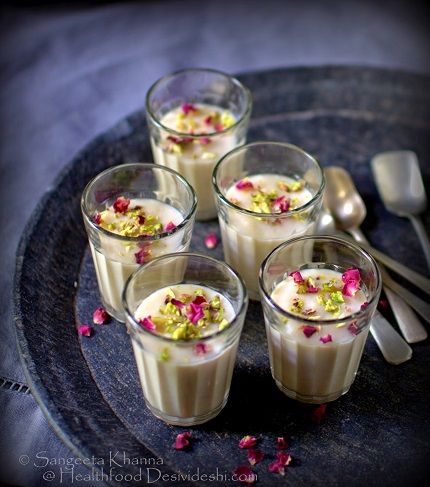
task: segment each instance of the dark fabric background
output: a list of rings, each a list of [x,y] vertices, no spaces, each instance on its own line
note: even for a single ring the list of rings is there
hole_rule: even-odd
[[[147,89],[160,76],[177,69],[195,66],[213,67],[232,73],[277,67],[330,64],[356,64],[403,69],[430,74],[428,11],[422,4],[405,1],[392,2],[335,0],[331,1],[152,1],[123,3],[81,2],[12,2],[2,7],[0,25],[1,41],[0,64],[0,134],[0,409],[0,481],[26,486],[59,485],[58,481],[48,482],[42,478],[43,470],[33,465],[36,452],[45,451],[48,458],[66,458],[71,455],[50,429],[31,395],[10,386],[13,381],[25,383],[15,344],[11,295],[15,251],[22,230],[37,202],[61,169],[86,143],[132,111],[142,107]],[[30,463],[22,466],[19,461],[21,455],[27,455]]]

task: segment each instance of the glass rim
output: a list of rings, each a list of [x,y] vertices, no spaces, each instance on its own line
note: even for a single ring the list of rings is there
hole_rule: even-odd
[[[131,323],[133,330],[139,333],[150,336],[165,342],[185,345],[208,341],[223,334],[232,329],[233,323],[236,323],[239,316],[243,312],[246,307],[248,300],[247,290],[243,280],[237,272],[225,262],[206,255],[194,252],[174,252],[157,257],[145,263],[130,275],[125,284],[122,294],[122,303],[125,314],[126,322]],[[129,308],[126,297],[127,291],[132,281],[137,275],[156,263],[167,258],[177,257],[182,258],[187,257],[197,257],[204,260],[207,260],[213,263],[220,264],[235,278],[239,288],[241,289],[243,297],[239,309],[231,320],[229,326],[212,334],[193,339],[174,339],[170,337],[154,333],[142,327],[136,320]]]
[[[259,272],[259,279],[258,277],[260,291],[263,298],[274,310],[288,319],[299,320],[309,325],[315,326],[319,325],[323,326],[343,323],[346,321],[356,320],[366,313],[367,308],[378,298],[382,285],[382,280],[379,268],[374,258],[365,250],[358,245],[345,239],[339,237],[328,235],[308,235],[294,238],[287,241],[281,244],[269,253],[262,263]],[[264,280],[265,271],[269,261],[273,255],[286,247],[299,241],[304,241],[306,240],[321,240],[329,242],[333,242],[342,245],[351,249],[357,253],[362,255],[371,265],[375,269],[376,283],[376,287],[372,297],[368,302],[368,306],[342,318],[319,320],[311,319],[306,317],[291,313],[278,305],[272,298],[266,287]]]
[[[159,128],[175,136],[192,138],[197,140],[204,137],[215,137],[227,133],[242,123],[250,113],[252,108],[252,96],[251,91],[236,78],[222,71],[210,68],[186,68],[184,69],[178,70],[163,76],[154,82],[149,89],[146,95],[145,102],[145,109],[148,116],[153,123]],[[244,93],[246,98],[246,108],[240,117],[236,120],[234,124],[218,132],[217,131],[204,133],[191,134],[173,129],[161,123],[158,117],[155,116],[150,106],[150,100],[153,93],[160,84],[179,75],[193,72],[205,72],[219,75],[226,78],[241,89]]]
[[[111,238],[126,242],[147,242],[156,241],[172,235],[179,231],[186,226],[195,213],[197,206],[197,198],[193,188],[184,177],[174,170],[167,167],[151,163],[127,163],[113,166],[106,169],[99,173],[90,180],[85,187],[82,193],[81,200],[81,210],[87,222],[91,228]],[[153,236],[140,236],[136,237],[130,236],[123,236],[105,229],[94,222],[85,203],[86,197],[96,182],[102,177],[109,173],[121,168],[130,168],[132,167],[154,169],[167,172],[178,178],[191,194],[192,198],[192,204],[190,209],[187,214],[177,226],[168,232],[163,232]]]
[[[308,209],[312,206],[322,197],[325,186],[325,175],[322,167],[316,158],[301,148],[293,144],[275,141],[254,141],[256,142],[249,143],[236,147],[220,158],[214,168],[212,175],[212,185],[216,196],[224,203],[231,208],[235,210],[253,217],[266,218],[283,218],[298,214]],[[281,213],[265,213],[255,212],[239,206],[228,200],[218,186],[217,179],[217,175],[222,163],[229,157],[244,150],[254,146],[263,146],[261,145],[278,146],[294,150],[311,159],[318,169],[321,176],[321,182],[317,191],[307,203],[297,208]]]

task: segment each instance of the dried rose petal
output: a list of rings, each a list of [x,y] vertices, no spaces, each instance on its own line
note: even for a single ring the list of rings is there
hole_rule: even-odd
[[[329,334],[326,335],[321,337],[320,336],[320,341],[325,344],[326,343],[332,342],[333,340],[332,341],[332,336]]]
[[[202,304],[207,302],[206,299],[206,297],[202,295],[197,295],[192,302],[193,303],[196,305],[202,305]]]
[[[143,215],[139,215],[137,216],[139,225],[144,225],[146,220],[146,219]]]
[[[312,421],[319,424],[325,418],[326,414],[326,409],[327,405],[325,404],[321,404],[314,410],[311,417]]]
[[[277,447],[280,451],[281,450],[288,448],[289,444],[288,443],[285,439],[284,437],[278,437],[276,441]]]
[[[99,307],[94,311],[93,316],[93,323],[101,325],[106,323],[109,321],[110,317],[106,310],[102,307]]]
[[[310,338],[317,330],[317,328],[313,326],[304,326],[303,328],[303,332],[307,338]]]
[[[346,296],[355,296],[356,293],[359,289],[359,282],[357,281],[353,281],[351,280],[345,284],[342,290],[342,294]]]
[[[181,106],[182,112],[186,115],[187,115],[192,111],[197,111],[197,109],[193,104],[189,103],[185,103]]]
[[[268,471],[272,473],[277,473],[283,476],[284,474],[285,476],[285,469],[283,465],[279,462],[278,461],[274,461],[268,465]]]
[[[378,307],[383,311],[388,309],[388,301],[385,299],[380,299],[378,302]]]
[[[363,302],[360,308],[362,310],[366,309],[368,306],[370,304],[366,301],[364,302]]]
[[[171,221],[167,223],[164,229],[165,232],[169,232],[176,228],[176,225]]]
[[[144,318],[139,320],[139,323],[141,326],[149,331],[153,331],[157,328],[156,327],[151,318],[151,316],[148,316]]]
[[[290,207],[290,201],[286,199],[284,195],[282,195],[274,200],[273,204],[273,208],[274,212],[282,212],[280,213],[288,212]]]
[[[207,145],[211,143],[212,142],[210,138],[208,137],[203,137],[201,138],[200,139],[200,144],[203,145]]]
[[[293,277],[295,283],[303,283],[304,281],[304,280],[300,272],[299,271],[295,271],[290,273],[290,276]]]
[[[357,335],[359,331],[359,326],[358,328],[357,322],[353,321],[348,327],[348,330],[351,334],[356,335]]]
[[[98,225],[100,225],[100,224],[102,220],[101,215],[99,213],[95,213],[93,217],[93,222]]]
[[[210,116],[208,116],[204,118],[204,122],[207,126],[208,125],[212,124],[212,116],[208,115]]]
[[[174,144],[178,145],[191,142],[193,141],[193,138],[191,137],[183,137],[183,138],[170,135],[166,139]]]
[[[78,333],[83,336],[87,336],[87,337],[91,336],[93,330],[92,327],[86,324],[82,324],[78,326]]]
[[[356,268],[350,268],[342,274],[342,280],[345,284],[346,283],[350,281],[360,281],[361,279],[360,273],[358,269]]]
[[[206,248],[210,249],[214,249],[218,244],[218,238],[216,234],[214,233],[210,233],[205,237],[204,241]]]
[[[310,293],[318,293],[319,289],[318,287],[312,286],[308,286],[307,288],[307,292]]]
[[[201,342],[200,342],[195,345],[195,353],[198,355],[203,355],[207,353],[208,351],[208,347],[205,343]]]
[[[177,435],[174,445],[173,443],[173,448],[177,450],[182,450],[189,446],[190,442],[191,434],[191,432],[187,431]]]
[[[252,471],[250,467],[246,465],[242,465],[237,467],[236,467],[233,472],[233,473],[236,477],[236,479],[243,483],[251,484],[255,482],[257,477],[256,478],[256,474]]]
[[[216,132],[220,132],[223,131],[224,127],[222,123],[216,123],[214,126]]]
[[[292,458],[290,454],[287,453],[282,451],[278,451],[276,454],[277,462],[283,466],[287,466],[292,462]]]
[[[204,317],[204,315],[203,310],[201,305],[198,305],[192,302],[188,307],[188,310],[186,314],[188,319],[194,324]]]
[[[240,190],[244,190],[253,189],[254,187],[253,183],[250,181],[246,179],[241,179],[243,180],[239,180],[235,185],[236,188]]]
[[[256,437],[250,435],[246,435],[240,440],[239,444],[239,448],[243,449],[250,448],[256,445],[257,441]]]
[[[265,455],[263,451],[256,449],[252,449],[252,448],[248,450],[248,455],[247,453],[249,464],[254,465],[258,463],[263,460]]]
[[[148,245],[144,246],[139,250],[139,251],[134,254],[135,255],[135,259],[137,264],[143,264],[146,260],[146,259],[151,253],[150,249]]]
[[[130,204],[130,200],[122,196],[117,198],[113,204],[113,206],[115,213],[125,213],[127,210]]]

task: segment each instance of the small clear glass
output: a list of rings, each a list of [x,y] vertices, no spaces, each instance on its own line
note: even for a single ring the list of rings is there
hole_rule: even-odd
[[[158,80],[149,90],[146,99],[146,112],[154,161],[158,164],[170,167],[184,176],[194,188],[198,201],[197,220],[207,220],[216,217],[215,202],[210,190],[212,171],[219,158],[234,148],[245,143],[252,105],[251,92],[236,79],[222,72],[210,69],[186,69],[166,76]],[[180,107],[185,103],[208,105],[231,113],[236,121],[230,126],[220,131],[210,131],[206,133],[191,133],[173,129],[163,125],[163,117],[169,112]],[[177,152],[172,151],[172,146],[168,140],[187,140],[187,144],[174,146]]]
[[[369,330],[371,319],[376,309],[381,289],[381,276],[375,261],[368,253],[356,245],[340,238],[328,236],[303,236],[289,241],[276,248],[263,262],[260,272],[259,279],[269,352],[270,363],[272,375],[279,389],[289,397],[302,402],[319,404],[335,400],[348,391],[355,378]],[[272,298],[272,293],[276,286],[293,271],[307,269],[317,269],[319,273],[326,269],[343,272],[351,268],[358,268],[361,274],[362,286],[367,302],[359,311],[340,319],[319,320],[298,316],[280,307]],[[316,327],[319,331],[308,340],[303,331],[304,326]],[[334,339],[330,342],[321,342],[321,337],[330,335]]]
[[[150,249],[149,259],[163,254],[188,250],[191,238],[196,208],[196,197],[192,188],[184,178],[173,170],[149,163],[132,163],[116,166],[105,170],[88,183],[82,195],[81,207],[97,277],[101,300],[108,313],[119,321],[124,322],[124,314],[121,298],[125,283],[129,277],[141,264],[136,263],[136,254],[141,248]],[[94,215],[113,203],[118,196],[124,196],[129,199],[138,198],[153,199],[169,205],[180,213],[184,219],[173,230],[153,236],[141,237],[125,237],[105,229],[94,223]]]
[[[275,142],[254,142],[235,149],[223,157],[215,167],[212,182],[216,197],[224,254],[227,263],[240,273],[246,284],[250,298],[256,300],[260,299],[258,284],[258,274],[261,263],[268,254],[279,245],[294,236],[314,233],[316,222],[320,212],[325,183],[323,171],[317,160],[300,148],[290,144]],[[226,193],[236,182],[250,176],[275,174],[295,180],[302,180],[312,195],[312,199],[299,208],[282,213],[257,213],[240,207],[227,199]]]
[[[226,263],[202,255],[190,253],[180,253],[162,256],[147,263],[132,275],[126,285],[123,296],[123,302],[126,315],[126,323],[131,337],[133,349],[146,403],[151,412],[157,417],[170,424],[189,426],[204,423],[215,417],[222,409],[227,401],[240,336],[248,304],[246,289],[240,277]],[[229,326],[213,334],[198,339],[186,340],[175,340],[169,337],[151,332],[139,325],[135,317],[136,310],[145,298],[161,288],[176,286],[180,284],[194,284],[214,290],[230,302],[234,310],[234,316]],[[204,344],[205,354],[196,354],[196,344]]]

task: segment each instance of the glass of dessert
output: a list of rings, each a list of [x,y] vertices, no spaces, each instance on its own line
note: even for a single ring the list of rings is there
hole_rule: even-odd
[[[207,220],[216,217],[216,207],[210,188],[213,169],[219,158],[235,147],[245,143],[247,130],[252,104],[250,91],[236,79],[224,73],[209,69],[186,69],[161,78],[149,90],[146,99],[146,110],[153,156],[156,163],[167,166],[177,171],[185,177],[193,187],[197,195],[198,203],[196,216],[198,220]]]
[[[291,240],[279,246],[263,261],[259,278],[272,375],[277,385],[288,397],[307,403],[323,403],[334,400],[347,392],[355,378],[370,326],[370,321],[377,305],[381,288],[381,277],[374,259],[358,246],[340,238],[325,236],[302,236]]]
[[[259,300],[258,274],[261,263],[268,254],[279,245],[294,236],[314,233],[317,218],[321,209],[323,192],[325,183],[322,169],[316,159],[298,147],[290,144],[274,142],[255,142],[235,149],[223,157],[216,166],[213,175],[213,185],[216,196],[224,254],[226,260],[244,279],[251,299]]]
[[[246,289],[240,277],[225,263],[203,255],[188,253],[179,253],[159,257],[147,263],[134,273],[127,283],[123,295],[123,303],[126,315],[126,323],[130,334],[146,405],[155,416],[171,424],[186,426],[204,423],[217,415],[227,402],[237,349],[248,303]]]
[[[192,188],[184,178],[173,170],[148,163],[133,163],[116,166],[105,170],[88,183],[82,195],[81,206],[97,277],[102,302],[108,312],[119,321],[125,321],[121,298],[126,280],[140,265],[157,256],[168,253],[186,251],[190,243],[196,208],[196,197]]]

